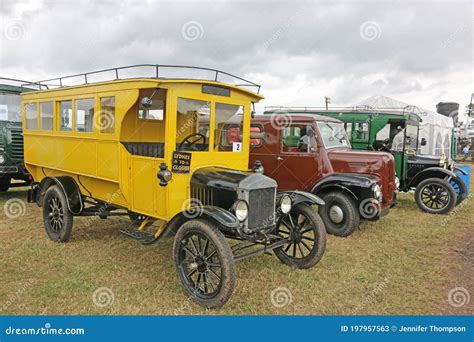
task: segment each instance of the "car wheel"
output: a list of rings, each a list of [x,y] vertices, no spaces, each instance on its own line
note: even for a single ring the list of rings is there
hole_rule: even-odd
[[[449,179],[449,184],[454,188],[456,195],[457,200],[456,201],[456,205],[458,205],[467,198],[467,188],[464,182],[461,178],[458,177],[454,177]]]
[[[446,214],[455,207],[457,199],[457,195],[454,189],[448,181],[440,178],[429,178],[419,183],[415,191],[415,199],[418,206],[423,211],[434,214]]]
[[[73,216],[69,211],[65,194],[58,186],[54,185],[48,189],[45,195],[43,206],[43,216],[44,224],[48,237],[55,242],[67,242],[71,236],[73,224]]]
[[[11,179],[9,178],[4,178],[0,179],[0,192],[7,192],[10,187],[11,183]]]
[[[179,228],[175,237],[173,249],[174,260],[177,273],[183,287],[188,297],[196,303],[207,308],[218,308],[223,306],[230,298],[234,291],[236,282],[236,273],[235,264],[232,251],[223,234],[211,223],[203,220],[195,219],[186,222]]]
[[[338,236],[343,237],[349,236],[359,227],[360,217],[355,201],[345,194],[340,192],[330,192],[321,197],[325,201],[325,205],[319,207],[319,212],[324,223],[325,224],[327,233]]]
[[[280,261],[287,265],[296,267],[302,269],[307,269],[317,264],[321,259],[325,251],[326,245],[326,233],[324,223],[314,209],[303,203],[294,206],[289,214],[284,216],[278,221],[277,226],[276,233],[281,237],[292,240],[289,244],[274,249],[274,252]]]

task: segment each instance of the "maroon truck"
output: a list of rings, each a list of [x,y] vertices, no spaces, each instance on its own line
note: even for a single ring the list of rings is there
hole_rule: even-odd
[[[259,115],[252,118],[251,138],[250,167],[261,164],[266,175],[277,180],[280,191],[293,190],[309,191],[323,198],[325,205],[318,208],[328,233],[340,236],[348,236],[358,227],[360,218],[375,220],[387,214],[394,201],[397,188],[397,180],[395,174],[395,164],[392,154],[382,152],[352,151],[343,123],[339,120],[317,115],[275,115]],[[238,127],[228,127],[228,139],[237,133]]]

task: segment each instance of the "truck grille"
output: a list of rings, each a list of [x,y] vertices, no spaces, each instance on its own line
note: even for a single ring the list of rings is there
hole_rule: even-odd
[[[213,192],[211,188],[202,187],[198,186],[192,186],[191,189],[191,198],[193,199],[197,199],[200,203],[198,204],[207,205],[213,205],[214,201],[213,194]]]
[[[267,188],[265,189],[258,189],[250,190],[248,198],[249,209],[248,224],[248,228],[253,229],[271,226],[275,221],[275,204],[276,188]]]
[[[16,161],[22,161],[24,157],[23,158],[24,152],[23,137],[22,132],[21,130],[13,129],[11,131],[11,137],[12,145],[11,143],[12,153],[12,159]]]

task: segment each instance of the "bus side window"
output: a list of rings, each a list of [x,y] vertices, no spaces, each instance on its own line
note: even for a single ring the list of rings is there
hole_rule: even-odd
[[[59,102],[60,116],[60,131],[72,131],[72,103],[71,99],[66,101],[61,101]]]
[[[33,130],[37,129],[38,123],[37,124],[38,114],[38,107],[37,103],[29,103],[25,104],[25,125],[26,129],[30,129]]]

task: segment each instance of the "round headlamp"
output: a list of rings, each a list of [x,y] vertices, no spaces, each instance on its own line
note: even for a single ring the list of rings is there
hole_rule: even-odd
[[[241,222],[247,219],[249,210],[248,205],[244,200],[239,200],[234,204],[234,208],[235,214],[238,220]]]
[[[372,189],[372,193],[374,198],[380,200],[382,199],[382,192],[380,186],[377,184],[375,184]]]
[[[287,195],[283,195],[281,198],[280,203],[280,208],[283,214],[288,214],[291,210],[292,206],[292,202],[291,197]]]
[[[0,152],[0,164],[4,164],[6,162],[6,158],[3,152]]]
[[[396,175],[395,180],[396,191],[397,190],[398,190],[400,186],[400,181],[398,177]]]

